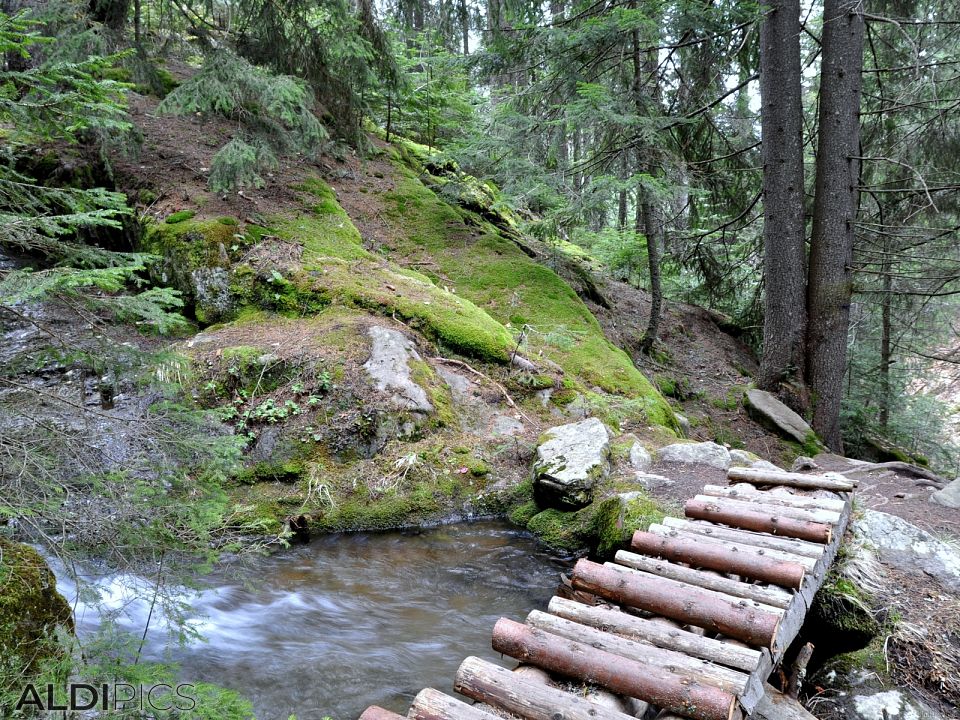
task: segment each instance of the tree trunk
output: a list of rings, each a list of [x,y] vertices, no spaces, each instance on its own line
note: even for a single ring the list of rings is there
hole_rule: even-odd
[[[661,211],[656,201],[652,200],[650,192],[640,188],[643,199],[638,207],[643,217],[643,233],[646,237],[648,254],[648,264],[650,279],[651,307],[647,327],[640,342],[640,350],[648,355],[657,339],[662,312],[663,296],[660,270],[663,244],[663,219]]]
[[[891,308],[893,287],[892,280],[892,265],[890,261],[891,244],[888,237],[884,236],[883,250],[884,254],[881,266],[882,278],[881,315],[881,331],[879,397],[879,412],[878,421],[883,430],[888,428],[891,399],[890,368],[892,363],[891,340]]]
[[[758,386],[776,392],[785,381],[798,380],[802,383],[804,342],[806,319],[805,299],[804,194],[802,135],[803,114],[801,101],[800,0],[765,0],[763,7],[767,11],[761,27],[760,42],[760,76],[764,214],[764,263],[763,278],[765,287],[763,351]]]
[[[852,257],[859,196],[859,115],[862,75],[864,28],[863,6],[860,0],[825,0],[822,57],[817,168],[807,301],[808,310],[807,373],[813,404],[813,428],[830,448],[843,453],[839,417],[846,361],[852,279]]]
[[[459,10],[460,16],[462,39],[463,56],[466,57],[469,53],[469,32],[470,20],[467,0],[460,0]]]

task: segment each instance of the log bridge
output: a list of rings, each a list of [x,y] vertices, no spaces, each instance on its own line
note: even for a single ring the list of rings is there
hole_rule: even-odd
[[[837,553],[850,516],[855,481],[834,474],[812,475],[731,467],[727,486],[708,485],[685,505],[685,519],[671,517],[634,534],[630,549],[617,551],[614,562],[577,561],[571,575],[572,597],[553,597],[546,612],[533,610],[522,624],[502,617],[493,629],[492,649],[518,660],[527,672],[511,671],[475,657],[466,658],[457,673],[454,690],[477,704],[471,704],[428,687],[417,695],[406,717],[415,720],[498,720],[515,717],[531,720],[628,720],[644,714],[611,707],[601,696],[583,693],[583,683],[639,702],[639,708],[659,708],[658,719],[739,720],[745,717],[800,717],[803,711],[766,713],[773,701],[767,681],[798,634],[810,605]],[[401,720],[402,716],[374,705],[361,714],[361,720]]]

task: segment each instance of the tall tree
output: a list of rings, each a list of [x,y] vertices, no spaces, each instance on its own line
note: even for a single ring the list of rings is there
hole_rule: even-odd
[[[766,0],[760,35],[760,75],[764,218],[763,240],[765,248],[763,278],[765,288],[763,351],[758,386],[776,392],[788,384],[803,386],[804,342],[806,330],[804,184],[802,127],[800,27],[800,0]]]
[[[862,80],[864,21],[862,0],[824,0],[818,145],[813,224],[807,294],[808,320],[807,345],[807,374],[813,403],[813,427],[829,447],[842,452],[840,409],[846,365],[852,282],[852,262],[859,197],[860,151],[860,104]]]

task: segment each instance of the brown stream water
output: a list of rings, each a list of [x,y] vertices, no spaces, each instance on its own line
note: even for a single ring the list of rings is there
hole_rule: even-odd
[[[521,620],[530,609],[543,608],[557,586],[559,572],[567,565],[543,550],[528,536],[502,523],[487,522],[446,526],[414,533],[356,534],[323,537],[280,554],[255,561],[253,567],[228,580],[212,580],[208,588],[189,600],[188,621],[205,639],[161,655],[165,642],[162,619],[151,622],[147,651],[152,658],[177,661],[184,682],[205,681],[235,689],[253,701],[259,720],[285,720],[294,712],[299,720],[353,720],[371,703],[405,713],[413,696],[426,685],[450,692],[455,672],[463,658],[472,654],[501,662],[489,647],[492,627],[501,615]],[[105,606],[122,609],[118,622],[134,633],[141,632],[148,608],[143,601],[124,602],[119,578],[101,580]],[[79,603],[77,613],[81,634],[99,624],[99,610]],[[73,588],[61,580],[61,588],[68,595]]]

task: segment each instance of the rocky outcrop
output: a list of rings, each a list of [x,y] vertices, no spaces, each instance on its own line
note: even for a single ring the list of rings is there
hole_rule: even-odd
[[[744,404],[750,415],[765,426],[787,438],[803,444],[816,437],[813,430],[798,414],[781,402],[773,394],[757,389],[751,389],[746,392],[744,398]]]
[[[960,479],[957,479],[947,485],[942,489],[935,492],[929,497],[930,501],[950,508],[960,508]]]
[[[411,340],[398,330],[375,325],[369,328],[368,333],[372,342],[370,357],[363,367],[373,381],[377,390],[388,394],[392,405],[397,409],[425,413],[430,413],[434,409],[428,398],[426,391],[412,379],[410,361],[422,361]]]
[[[721,470],[727,470],[731,465],[731,457],[729,451],[724,447],[712,442],[704,442],[700,443],[678,443],[662,447],[656,453],[657,462],[700,464],[708,465]]]
[[[894,689],[882,691],[865,688],[845,696],[839,703],[846,712],[845,716],[851,720],[940,720],[942,716],[919,701],[906,691]]]
[[[874,510],[865,510],[854,524],[854,533],[861,546],[860,552],[873,552],[884,562],[897,566],[907,571],[918,570],[935,579],[952,591],[960,591],[960,554],[948,544],[937,539],[929,533],[896,516]]]
[[[603,423],[594,417],[582,421],[552,428],[546,432],[542,443],[538,446],[534,469],[535,486],[540,496],[546,504],[556,504],[568,507],[581,507],[590,503],[592,490],[598,481],[606,477],[609,471],[609,432]]]

